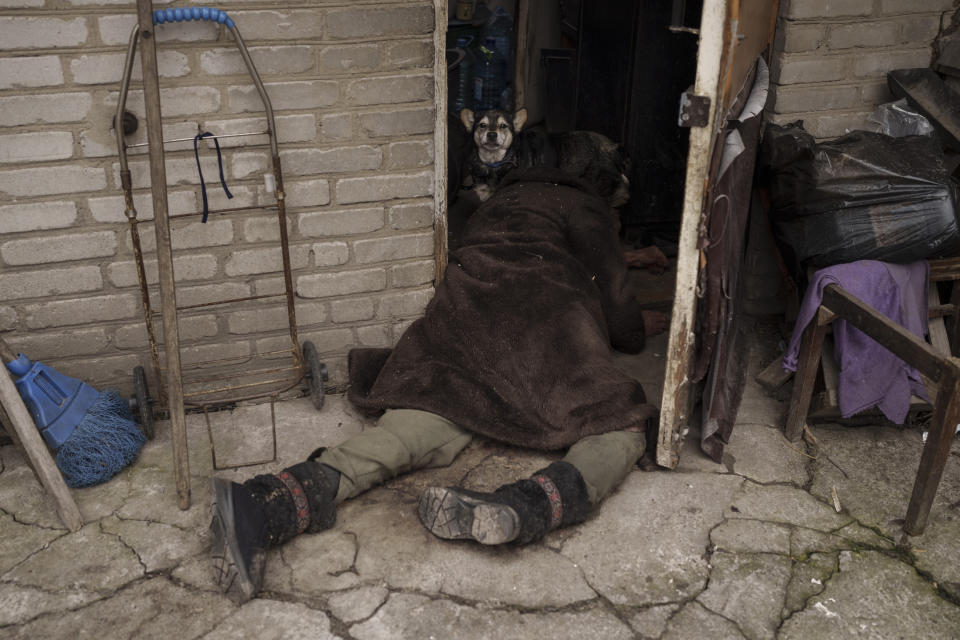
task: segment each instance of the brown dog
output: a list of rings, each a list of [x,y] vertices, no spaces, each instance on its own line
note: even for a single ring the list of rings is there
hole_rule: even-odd
[[[491,110],[475,113],[467,108],[460,112],[460,120],[473,139],[474,147],[465,168],[464,188],[473,190],[480,201],[485,201],[498,186],[505,175],[515,168],[545,166],[554,167],[581,178],[592,184],[614,209],[622,206],[629,200],[629,159],[622,147],[603,135],[589,131],[578,131],[550,134],[540,128],[522,132],[528,113],[522,108],[512,113],[500,110]]]
[[[463,109],[460,113],[461,122],[472,136],[474,148],[466,164],[463,186],[472,189],[481,202],[487,200],[505,175],[511,170],[518,167],[517,154],[513,147],[516,135],[522,128],[526,120],[527,112],[523,108],[512,114],[501,110],[491,110],[475,113],[469,109]]]

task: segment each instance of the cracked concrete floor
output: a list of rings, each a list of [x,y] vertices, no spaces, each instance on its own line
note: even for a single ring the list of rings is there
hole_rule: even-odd
[[[584,525],[551,533],[543,542],[520,548],[491,548],[434,539],[420,526],[415,511],[417,495],[428,484],[460,483],[487,490],[539,468],[554,457],[477,440],[449,468],[412,474],[342,505],[332,531],[300,537],[269,555],[265,593],[241,607],[216,592],[207,571],[209,478],[213,472],[206,428],[195,415],[188,421],[193,507],[182,511],[176,505],[168,431],[163,422],[134,465],[105,485],[73,492],[87,524],[78,533],[66,533],[17,449],[0,448],[0,638],[350,638],[358,640],[397,638],[750,638],[960,638],[960,564],[955,557],[960,534],[960,447],[950,457],[926,533],[899,545],[901,525],[921,448],[920,431],[881,427],[814,426],[820,455],[786,442],[780,433],[786,403],[765,394],[750,377],[733,436],[720,465],[703,457],[689,436],[677,470],[633,473]],[[277,404],[278,462],[216,473],[240,479],[295,463],[316,446],[335,444],[366,425],[342,397],[332,396],[319,414],[302,398]],[[218,415],[214,424],[219,464],[255,460],[270,446],[267,405]],[[637,359],[623,359],[625,367],[638,373],[653,398],[659,397],[666,337],[660,337]],[[773,358],[760,330],[749,358],[756,369]],[[842,510],[833,508],[833,488]]]

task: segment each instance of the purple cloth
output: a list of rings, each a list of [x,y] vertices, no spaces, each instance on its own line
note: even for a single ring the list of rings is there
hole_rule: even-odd
[[[922,339],[928,334],[928,285],[929,265],[925,260],[903,265],[867,260],[824,268],[815,273],[804,297],[783,363],[785,369],[796,371],[801,338],[806,325],[813,319],[822,299],[824,288],[830,284],[836,284]],[[841,318],[833,322],[835,358],[840,368],[838,384],[839,405],[842,416],[846,418],[876,405],[891,421],[902,424],[908,412],[911,394],[929,400],[919,372],[861,331]]]

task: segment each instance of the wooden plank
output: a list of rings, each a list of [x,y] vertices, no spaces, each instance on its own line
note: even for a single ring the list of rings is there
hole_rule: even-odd
[[[943,144],[954,149],[960,148],[960,115],[956,106],[960,100],[960,95],[944,82],[934,70],[927,68],[891,70],[888,75],[888,87],[897,98],[904,98],[921,114],[929,120],[938,133]]]
[[[434,109],[435,113],[434,136],[434,238],[435,247],[434,258],[435,283],[439,283],[443,278],[448,258],[448,220],[447,211],[449,194],[447,192],[448,154],[448,81],[446,63],[446,37],[448,17],[448,3],[444,0],[434,0],[435,27],[434,32]]]
[[[83,525],[82,516],[52,457],[27,410],[6,367],[0,363],[0,404],[10,419],[14,433],[44,489],[54,498],[58,515],[65,526],[71,531],[78,531]]]
[[[946,356],[951,356],[950,344],[944,319],[941,315],[929,318],[929,333],[931,345],[940,354]],[[929,300],[931,305],[931,309],[941,306],[940,301],[938,287],[934,281],[929,284]],[[931,401],[935,403],[939,389],[938,385],[934,384],[928,377],[922,376],[924,384],[927,389]]]
[[[955,308],[953,304],[947,303],[939,303],[935,304],[931,304],[928,312],[928,316],[930,319],[941,318],[948,316],[953,316],[955,313]]]
[[[932,67],[939,73],[955,77],[960,77],[960,32],[955,31],[949,35],[942,33],[938,38],[935,46],[939,50],[937,58]]]
[[[930,261],[930,273],[929,277],[932,282],[945,281],[955,281],[960,280],[960,258],[945,258]]]
[[[541,58],[543,49],[560,48],[563,44],[561,29],[557,27],[561,22],[560,3],[555,0],[518,0],[515,13],[516,19],[514,25],[516,37],[514,76],[514,103],[516,107],[525,107],[528,114],[526,127],[545,123],[547,102],[546,87],[546,69]],[[574,94],[577,90],[576,86],[570,86],[569,91]]]
[[[929,514],[953,441],[956,427],[960,420],[960,360],[951,357],[945,365],[934,416],[922,454],[914,486],[908,508],[904,529],[908,535],[921,535],[926,527]]]
[[[793,376],[793,372],[783,368],[783,356],[780,356],[772,362],[762,371],[755,378],[758,383],[767,390],[775,391],[784,385]]]
[[[945,324],[942,316],[930,319],[929,326],[930,341],[934,349],[940,354],[950,356],[950,344]],[[930,283],[929,290],[929,299],[932,306],[939,306],[940,302],[938,289],[936,283]]]
[[[0,446],[5,443],[4,435],[16,446],[22,448],[21,444],[14,429],[11,419],[3,407],[0,403],[0,436]],[[0,367],[4,367],[5,364],[16,360],[18,356],[1,337],[0,340]],[[25,458],[36,476],[37,474],[36,469],[33,468],[29,458]]]
[[[696,302],[696,286],[700,262],[698,240],[704,209],[704,201],[709,179],[710,164],[718,126],[717,119],[724,117],[717,107],[721,74],[721,62],[726,26],[727,0],[704,0],[701,18],[697,69],[694,87],[694,94],[711,98],[707,127],[693,127],[690,131],[683,210],[678,245],[676,287],[672,310],[657,451],[657,464],[673,469],[677,464],[683,433],[692,413],[692,382],[689,377],[695,345],[694,335]]]
[[[957,312],[956,308],[960,303],[960,279],[956,279],[953,283],[950,296],[950,303],[954,310],[947,325],[949,342],[951,346],[950,355],[960,355],[960,313]]]
[[[823,345],[821,352],[821,367],[826,394],[826,401],[833,406],[839,406],[838,392],[839,372],[839,368],[834,355],[834,341],[832,336],[826,336]]]
[[[784,428],[785,436],[791,441],[796,441],[801,438],[806,415],[809,408],[820,360],[823,344],[828,328],[826,324],[814,320],[805,328],[800,347],[797,372],[794,377],[794,385]],[[822,308],[817,315],[823,313]]]
[[[13,437],[14,432],[12,422],[6,412],[0,406],[0,440],[4,437]]]
[[[772,42],[778,11],[778,2],[767,0],[731,0],[728,4],[728,21],[730,28],[727,33],[725,39],[723,68],[725,72],[721,98],[722,109],[725,113],[734,101],[740,88],[751,71],[755,60],[766,51]]]
[[[942,371],[942,356],[935,351],[933,347],[843,289],[832,284],[825,287],[822,304],[861,330],[902,359],[918,369],[923,374],[938,384]]]
[[[140,48],[152,194],[160,292],[167,370],[167,387],[178,503],[182,510],[190,507],[190,481],[178,327],[172,253],[171,246],[162,129],[162,123],[155,37],[152,15],[152,2],[148,0],[137,0],[138,23],[140,31]]]
[[[817,397],[814,397],[806,417],[808,424],[816,422],[836,422],[841,420],[852,425],[874,425],[887,423],[888,419],[878,408],[867,409],[847,418],[843,417],[838,405],[828,405],[824,402],[820,404],[817,403]],[[921,411],[931,411],[935,406],[915,396],[911,396],[908,412],[908,416]]]
[[[530,22],[530,0],[518,0],[516,8],[516,19],[514,23],[516,38],[514,61],[514,95],[515,107],[527,107],[529,124],[539,122],[540,112],[531,102],[536,99],[537,91],[530,91],[528,96],[528,75],[537,73],[538,64],[531,64],[531,56],[535,54],[531,46],[531,37],[530,30],[535,27]],[[530,84],[530,88],[537,85]],[[441,3],[445,0],[436,0]]]

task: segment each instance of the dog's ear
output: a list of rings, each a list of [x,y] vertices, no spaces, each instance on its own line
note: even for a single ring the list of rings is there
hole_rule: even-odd
[[[515,112],[513,122],[514,131],[518,132],[521,130],[526,121],[527,117],[527,112],[525,108],[521,108]]]
[[[473,111],[467,108],[465,108],[460,111],[460,119],[463,124],[468,132],[472,132],[475,119],[475,115]]]

